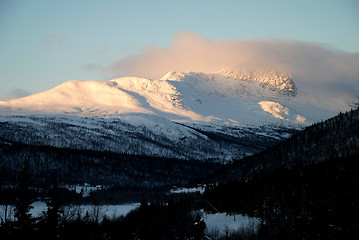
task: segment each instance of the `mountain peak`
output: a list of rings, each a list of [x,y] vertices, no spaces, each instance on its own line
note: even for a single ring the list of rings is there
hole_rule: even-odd
[[[183,80],[183,79],[186,75],[186,73],[182,72],[171,71],[169,72],[160,79],[162,80],[175,81],[179,81]]]

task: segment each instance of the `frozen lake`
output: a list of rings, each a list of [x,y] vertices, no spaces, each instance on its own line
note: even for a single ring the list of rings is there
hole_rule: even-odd
[[[64,211],[68,218],[74,217],[73,218],[77,217],[80,212],[80,216],[85,216],[87,212],[90,218],[104,219],[102,218],[106,216],[108,218],[118,217],[126,214],[140,206],[140,203],[127,203],[129,204],[111,205],[100,205],[96,206],[92,205],[68,205],[63,207]],[[32,215],[32,217],[40,217],[43,213],[47,211],[47,207],[45,202],[37,201],[32,204],[33,207],[30,212]],[[14,219],[14,213],[13,208],[7,208],[7,220]],[[0,222],[5,216],[5,206],[0,205]]]
[[[238,214],[234,215],[228,215],[225,213],[206,214],[202,210],[201,214],[203,219],[206,224],[206,233],[209,234],[216,235],[219,237],[225,236],[227,231],[230,235],[230,233],[238,231],[246,230],[250,230],[252,232],[258,232],[260,224],[260,220],[257,218],[250,217],[243,215]]]
[[[226,235],[226,232],[230,233],[243,230],[249,230],[253,232],[257,232],[260,225],[260,221],[258,218],[254,218],[243,215],[228,215],[224,213],[207,214],[202,210],[194,211],[193,214],[199,213],[206,224],[206,233],[215,236],[221,237]],[[129,204],[111,205],[100,205],[96,206],[92,205],[68,205],[63,207],[64,212],[63,215],[67,220],[75,220],[79,216],[83,217],[87,215],[91,219],[95,221],[101,221],[105,216],[110,219],[125,215],[131,211],[139,207],[141,203],[127,203]],[[48,210],[45,202],[36,201],[32,205],[33,207],[30,212],[34,218],[40,217]],[[8,211],[6,215],[8,220],[14,220],[14,210],[13,207],[7,209]],[[5,219],[5,206],[0,205],[0,221]]]

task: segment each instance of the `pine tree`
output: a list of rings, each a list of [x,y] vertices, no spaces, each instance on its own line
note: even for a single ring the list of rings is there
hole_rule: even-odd
[[[358,92],[358,96],[356,101],[353,101],[352,108],[355,109],[359,109],[359,90]]]
[[[61,208],[62,206],[60,198],[60,195],[57,183],[55,182],[52,189],[51,188],[50,195],[49,194],[50,199],[46,202],[47,206],[46,224],[47,228],[48,235],[51,239],[55,239],[59,237],[59,224],[61,216],[62,209]]]
[[[197,212],[192,229],[192,233],[193,237],[194,240],[203,240],[205,238],[205,234],[206,224],[199,214]]]
[[[15,205],[15,213],[14,215],[17,220],[17,225],[20,236],[29,236],[32,230],[33,221],[30,211],[33,207],[31,205],[33,201],[32,194],[30,188],[30,182],[29,165],[27,161],[22,169],[19,178],[19,182],[17,188],[17,195]]]

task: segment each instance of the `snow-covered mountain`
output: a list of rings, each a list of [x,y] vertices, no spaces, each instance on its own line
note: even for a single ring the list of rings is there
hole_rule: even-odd
[[[323,108],[318,102],[308,102],[304,91],[298,88],[290,74],[264,70],[249,69],[251,70],[222,70],[215,74],[188,72],[170,72],[160,79],[149,79],[133,77],[120,78],[109,81],[74,81],[66,82],[50,90],[19,99],[0,101],[1,136],[6,139],[36,144],[85,149],[103,150],[135,154],[156,155],[170,157],[228,160],[257,152],[286,137],[295,129],[299,129],[310,123],[327,118],[335,114],[332,110]]]
[[[278,120],[284,120],[288,123],[309,123],[330,117],[328,115],[335,114],[322,109],[319,114],[314,103],[306,106],[297,100],[298,90],[291,76],[286,73],[282,74],[275,72],[256,72],[255,70],[239,71],[222,70],[216,74],[195,73],[191,72],[185,73],[170,72],[158,80],[130,77],[119,78],[109,81],[72,81],[66,82],[50,90],[19,99],[0,101],[0,114],[33,113],[68,114],[84,117],[119,117],[124,114],[133,113],[141,113],[159,116],[176,121],[200,121],[204,122],[219,121],[254,125],[266,123],[278,123]]]

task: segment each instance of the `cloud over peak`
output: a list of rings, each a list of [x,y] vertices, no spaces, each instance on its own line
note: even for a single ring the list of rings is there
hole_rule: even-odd
[[[258,66],[265,66],[277,71],[285,71],[290,73],[295,76],[309,80],[322,81],[332,81],[337,78],[344,78],[349,81],[357,81],[359,76],[359,53],[351,53],[341,52],[319,44],[290,40],[268,39],[239,40],[214,41],[196,33],[182,32],[177,32],[170,47],[163,47],[153,44],[144,49],[141,54],[134,56],[130,56],[114,63],[103,70],[107,75],[112,77],[125,76],[135,76],[151,78],[160,78],[168,72],[173,71],[185,72],[189,71],[211,73],[224,69],[252,68]]]

